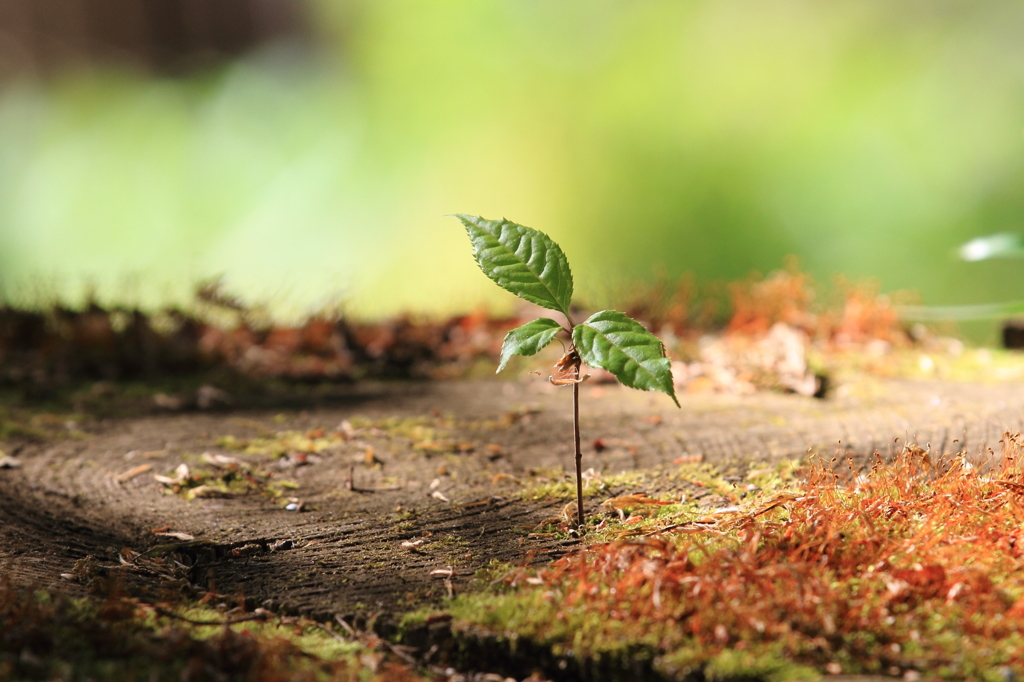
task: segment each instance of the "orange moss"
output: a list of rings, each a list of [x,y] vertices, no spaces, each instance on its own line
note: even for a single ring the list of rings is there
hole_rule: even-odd
[[[590,547],[560,560],[537,575],[555,614],[592,614],[637,633],[659,633],[661,651],[692,647],[708,658],[730,649],[755,651],[766,646],[788,658],[827,669],[901,671],[924,670],[962,678],[1001,664],[1024,670],[1024,577],[1020,570],[1024,548],[1024,466],[1020,436],[1006,436],[1002,458],[985,472],[969,465],[963,453],[936,463],[922,449],[906,448],[891,464],[878,461],[868,474],[842,476],[819,462],[806,467],[806,481],[800,493],[780,495],[743,510],[671,527],[638,538]]]
[[[811,313],[811,305],[815,296],[809,275],[798,271],[795,260],[791,260],[786,269],[774,272],[764,279],[754,278],[731,284],[729,288],[733,312],[726,328],[728,332],[752,335],[764,334],[778,321],[803,330],[813,336],[818,317]]]
[[[908,346],[911,340],[904,326],[900,323],[898,315],[889,297],[878,293],[878,283],[870,282],[852,284],[842,278],[837,278],[837,285],[843,297],[843,303],[840,310],[834,310],[825,316],[819,329],[819,338],[823,336],[836,346],[847,346],[853,344],[863,344],[879,338],[895,346]]]

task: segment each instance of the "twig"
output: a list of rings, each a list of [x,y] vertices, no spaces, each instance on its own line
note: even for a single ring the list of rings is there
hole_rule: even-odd
[[[344,619],[340,614],[334,614],[335,621],[339,623],[346,631],[350,637],[354,638],[358,638],[358,632],[349,624]]]
[[[418,665],[417,659],[405,650],[406,648],[399,645],[395,645],[383,637],[375,637],[374,641],[382,645],[395,655],[408,664],[413,665]],[[358,631],[345,621],[340,614],[335,614],[335,621],[339,623],[348,633],[354,639],[359,639],[368,633]],[[329,630],[336,638],[338,635]]]
[[[408,664],[413,665],[417,665],[418,663],[417,659],[405,650],[407,648],[400,645],[395,645],[385,639],[380,638],[380,640],[388,650]]]
[[[318,627],[326,632],[331,636],[337,640],[341,642],[348,642],[348,640],[341,636],[332,629],[323,623],[317,623]]]

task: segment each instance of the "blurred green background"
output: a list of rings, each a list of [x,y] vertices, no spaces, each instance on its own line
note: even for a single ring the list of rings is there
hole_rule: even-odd
[[[444,0],[425,2],[321,0],[310,8],[311,42],[269,44],[216,68],[169,77],[121,67],[73,69],[43,78],[14,77],[0,91],[0,285],[7,300],[36,301],[56,296],[78,301],[88,289],[105,302],[156,305],[187,300],[197,280],[223,274],[226,287],[251,301],[265,300],[287,317],[339,300],[353,314],[374,317],[407,310],[438,313],[512,302],[477,271],[460,223],[445,214],[463,212],[510,219],[547,231],[568,253],[582,297],[605,298],[630,279],[692,272],[699,278],[735,278],[779,268],[790,253],[817,279],[877,277],[883,290],[914,288],[928,304],[957,304],[1024,298],[1024,264],[1012,261],[961,264],[952,249],[975,235],[1019,230],[1024,209],[1024,5],[1018,2],[748,1]],[[993,322],[968,329],[978,338],[992,338]]]

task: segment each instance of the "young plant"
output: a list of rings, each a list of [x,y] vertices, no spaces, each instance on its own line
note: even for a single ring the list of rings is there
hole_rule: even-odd
[[[535,355],[562,333],[569,336],[570,346],[555,366],[557,371],[549,379],[555,386],[572,386],[578,526],[582,530],[584,522],[581,451],[579,421],[579,385],[591,375],[581,375],[581,364],[607,370],[626,386],[642,390],[665,392],[679,406],[675,393],[670,364],[661,341],[636,321],[620,312],[606,310],[598,312],[579,324],[574,323],[570,310],[573,283],[568,261],[559,246],[544,233],[506,220],[486,220],[480,217],[458,214],[457,218],[464,224],[473,246],[474,256],[482,271],[498,285],[525,300],[565,315],[566,327],[551,318],[539,318],[509,332],[503,342],[498,372],[505,368],[512,355]]]

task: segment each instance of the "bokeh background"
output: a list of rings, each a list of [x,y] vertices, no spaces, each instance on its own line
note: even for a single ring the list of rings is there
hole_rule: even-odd
[[[690,272],[700,279],[730,279],[779,268],[788,254],[817,279],[876,277],[882,290],[915,289],[928,304],[961,304],[1024,298],[1024,262],[958,263],[953,249],[976,235],[1019,230],[1024,209],[1024,5],[1015,2],[745,1],[497,0],[0,0],[0,292],[7,301],[33,304],[57,299],[157,306],[187,301],[199,281],[222,275],[226,289],[290,317],[341,302],[350,315],[378,317],[404,311],[447,314],[482,304],[509,307],[512,301],[478,272],[455,211],[506,218],[548,231],[568,253],[583,298],[606,299],[627,282]],[[966,328],[978,339],[993,339],[994,321]]]

